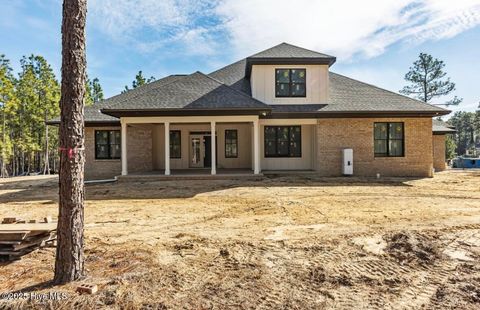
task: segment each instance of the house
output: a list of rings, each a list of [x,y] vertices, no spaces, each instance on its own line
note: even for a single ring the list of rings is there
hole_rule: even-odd
[[[446,168],[446,142],[445,142],[447,134],[452,134],[456,133],[455,128],[440,120],[436,119],[432,120],[433,126],[433,151],[434,167],[435,171],[444,171]]]
[[[86,179],[96,179],[123,175],[150,174],[167,175],[202,173],[206,174],[235,173],[259,174],[270,171],[308,171],[323,176],[342,176],[342,151],[346,148],[353,149],[353,174],[357,176],[406,176],[429,177],[438,160],[444,162],[444,152],[434,152],[442,142],[434,133],[432,118],[448,114],[450,111],[332,72],[330,68],[336,61],[335,57],[283,43],[207,74],[197,72],[187,75],[172,75],[108,99],[85,109]]]

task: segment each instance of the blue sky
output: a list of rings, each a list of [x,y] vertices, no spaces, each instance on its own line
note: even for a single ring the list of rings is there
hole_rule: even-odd
[[[89,77],[99,77],[107,97],[118,94],[126,84],[130,84],[138,70],[142,70],[145,76],[161,77],[174,73],[190,73],[197,70],[207,73],[222,66],[279,43],[286,42],[338,56],[331,70],[394,91],[401,89],[405,84],[403,76],[421,51],[445,61],[447,74],[458,85],[454,95],[464,98],[463,103],[451,110],[475,110],[480,100],[479,82],[480,62],[480,0],[456,0],[453,7],[451,0],[369,0],[361,1],[327,0],[322,1],[298,0],[294,2],[284,0],[89,0],[87,26],[87,56]],[[59,76],[61,61],[61,0],[1,0],[0,23],[0,51],[10,59],[15,70],[19,69],[19,60],[22,55],[39,54],[47,58]],[[441,103],[451,98],[445,97],[436,100]]]

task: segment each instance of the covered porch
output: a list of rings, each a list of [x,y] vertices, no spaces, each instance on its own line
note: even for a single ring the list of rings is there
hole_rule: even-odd
[[[232,176],[239,175],[260,175],[260,166],[259,121],[258,116],[246,115],[236,116],[217,116],[127,117],[121,117],[121,176],[135,175],[145,177],[151,176],[156,177],[160,175],[168,176],[172,175],[191,177],[195,176],[216,175]]]

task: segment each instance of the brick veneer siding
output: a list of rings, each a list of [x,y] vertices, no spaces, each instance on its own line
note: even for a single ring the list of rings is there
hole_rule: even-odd
[[[152,170],[152,149],[151,128],[146,128],[129,126],[127,130],[127,137],[128,171],[130,173],[146,171]],[[85,127],[85,134],[86,161],[85,168],[85,179],[90,180],[111,178],[121,174],[121,159],[107,160],[95,160],[95,130],[121,130],[121,127]]]
[[[432,118],[335,118],[333,119],[319,119],[317,127],[317,150],[316,154],[317,160],[316,169],[320,175],[331,176],[338,176],[342,174],[342,148],[353,148],[353,162],[354,176],[375,176],[378,172],[383,176],[404,176],[427,177],[432,176],[433,159],[432,140]],[[374,122],[404,122],[405,150],[405,157],[374,157]]]
[[[129,174],[137,172],[142,172],[149,171],[153,170],[152,155],[152,128],[147,125],[137,125],[133,126],[128,126],[127,131],[127,165]]]
[[[435,171],[444,171],[446,168],[445,143],[445,136],[446,135],[443,134],[439,135],[433,135],[433,164]]]

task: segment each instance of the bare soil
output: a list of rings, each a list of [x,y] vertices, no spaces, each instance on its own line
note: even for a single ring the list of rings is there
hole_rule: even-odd
[[[30,253],[19,261],[0,264],[0,292],[65,292],[68,298],[56,301],[32,299],[0,300],[0,308],[63,308],[196,309],[215,308],[263,309],[382,308],[415,309],[480,308],[480,171],[449,171],[436,174],[435,178],[409,179],[320,178],[313,176],[274,176],[255,181],[219,180],[128,182],[87,185],[85,219],[87,282],[98,284],[99,292],[94,295],[80,295],[74,292],[76,283],[53,288],[49,283],[53,276],[55,249],[47,248]],[[58,179],[54,177],[30,177],[19,179],[0,180],[0,217],[14,216],[32,219],[57,214]]]

